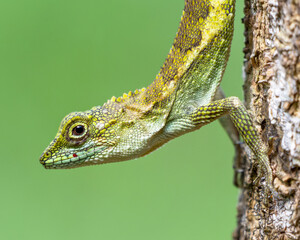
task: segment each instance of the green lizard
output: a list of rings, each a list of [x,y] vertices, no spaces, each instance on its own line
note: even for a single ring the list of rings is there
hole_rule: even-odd
[[[258,167],[264,175],[267,188],[274,193],[272,182],[272,172],[266,152],[266,148],[262,142],[244,106],[237,97],[230,97],[219,100],[214,100],[228,60],[233,32],[235,8],[235,0],[185,0],[185,5],[181,19],[180,25],[173,44],[163,66],[153,82],[149,87],[134,91],[117,98],[113,97],[102,106],[98,106],[84,112],[73,112],[66,116],[62,121],[57,134],[55,138],[41,156],[40,161],[47,169],[71,168],[122,161],[141,157],[155,150],[172,139],[197,129],[225,115],[229,114],[240,134],[254,154]]]

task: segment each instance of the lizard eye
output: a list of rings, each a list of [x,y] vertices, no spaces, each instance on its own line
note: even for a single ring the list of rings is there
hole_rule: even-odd
[[[78,125],[74,127],[72,131],[72,134],[75,136],[79,136],[83,134],[85,130],[85,127],[82,125]]]
[[[80,139],[86,135],[87,134],[87,130],[88,128],[86,124],[84,123],[75,123],[74,125],[70,127],[69,133],[69,137],[72,139]]]

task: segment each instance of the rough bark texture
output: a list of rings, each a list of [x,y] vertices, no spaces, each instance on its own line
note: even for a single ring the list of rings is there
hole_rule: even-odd
[[[243,146],[243,153],[235,167],[242,169],[238,183],[243,186],[240,195],[238,207],[238,225],[233,235],[233,239],[300,239],[300,0],[245,0],[245,37],[246,45],[244,50],[245,56],[244,70],[245,76],[245,82],[244,86],[246,106],[255,114],[254,119],[263,139],[269,150],[268,154],[272,166],[274,179],[274,186],[281,195],[281,199],[266,196],[262,178],[256,185],[252,184],[257,172],[256,166],[252,166],[249,160],[249,151]]]

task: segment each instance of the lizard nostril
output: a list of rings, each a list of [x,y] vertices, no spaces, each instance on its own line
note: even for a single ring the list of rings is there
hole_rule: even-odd
[[[51,156],[51,152],[49,151],[48,150],[45,154],[46,157],[50,157]]]
[[[49,158],[51,156],[51,152],[49,151],[47,151],[43,153],[40,158],[40,162],[44,162],[45,160],[45,158]]]

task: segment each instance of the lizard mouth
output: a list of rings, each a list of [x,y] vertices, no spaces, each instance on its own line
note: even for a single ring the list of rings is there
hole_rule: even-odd
[[[74,168],[78,166],[87,161],[100,160],[98,159],[94,159],[96,154],[101,152],[107,148],[108,147],[96,147],[79,151],[77,150],[72,153],[72,152],[62,156],[52,157],[49,159],[45,159],[44,154],[41,156],[40,161],[43,166],[47,169],[57,169]]]

